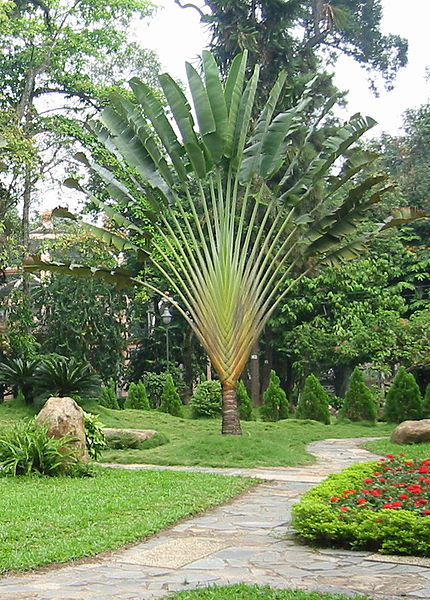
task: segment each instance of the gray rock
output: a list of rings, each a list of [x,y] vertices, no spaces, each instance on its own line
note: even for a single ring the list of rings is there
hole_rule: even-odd
[[[390,441],[394,443],[403,444],[411,443],[428,442],[430,441],[430,419],[422,419],[424,420],[411,421],[405,421],[396,427],[391,436]]]
[[[126,428],[120,429],[108,428],[104,428],[103,431],[107,440],[111,437],[118,435],[116,434],[121,434],[126,433],[134,435],[140,442],[148,439],[154,436],[157,432],[154,430],[149,430],[127,429]]]
[[[89,457],[86,445],[86,440],[83,411],[79,406],[72,398],[64,397],[52,397],[48,399],[36,418],[36,423],[48,426],[48,434],[50,437],[61,438],[69,435],[73,436],[77,439],[73,444],[76,448],[81,460],[88,461]]]

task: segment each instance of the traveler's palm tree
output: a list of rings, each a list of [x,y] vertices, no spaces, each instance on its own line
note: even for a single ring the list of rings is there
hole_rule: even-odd
[[[356,115],[334,135],[325,139],[319,152],[302,168],[311,146],[310,140],[333,103],[329,103],[311,124],[307,109],[313,95],[313,82],[309,84],[296,106],[284,113],[276,114],[276,105],[285,84],[285,75],[280,75],[258,119],[252,115],[259,74],[258,66],[245,84],[246,55],[236,56],[226,81],[222,82],[212,54],[203,52],[203,76],[188,64],[187,72],[193,110],[177,83],[168,74],[161,75],[160,82],[165,98],[162,102],[142,81],[130,80],[135,102],[113,93],[110,104],[92,126],[99,139],[129,170],[129,187],[116,179],[112,172],[81,156],[91,171],[100,177],[112,199],[122,205],[150,206],[142,215],[150,220],[150,228],[139,227],[93,197],[74,180],[68,180],[68,186],[84,190],[106,213],[118,230],[98,230],[98,236],[121,251],[134,250],[143,259],[151,261],[169,285],[170,295],[146,282],[142,284],[167,298],[184,316],[200,340],[220,378],[223,394],[223,433],[241,434],[234,387],[247,362],[252,347],[270,316],[295,283],[319,263],[337,265],[340,261],[358,256],[369,238],[377,232],[411,217],[410,209],[404,209],[363,234],[359,234],[367,209],[377,203],[386,189],[385,176],[366,176],[363,172],[373,159],[368,154],[351,152],[351,146],[375,123],[370,119]],[[131,280],[127,273],[69,265],[48,265],[36,256],[27,261],[27,270],[48,269],[84,276],[90,274],[125,285]],[[146,252],[136,239],[149,236],[148,231],[154,232],[151,242],[153,251]],[[56,209],[57,216],[75,218],[64,209]]]

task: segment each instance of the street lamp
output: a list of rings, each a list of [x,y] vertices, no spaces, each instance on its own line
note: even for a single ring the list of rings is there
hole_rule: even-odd
[[[169,304],[164,304],[162,308],[161,317],[162,322],[166,328],[166,353],[167,369],[169,372],[169,326],[172,319],[172,315],[169,309]]]

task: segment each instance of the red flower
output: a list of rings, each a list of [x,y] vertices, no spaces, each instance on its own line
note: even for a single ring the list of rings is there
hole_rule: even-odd
[[[343,506],[339,508],[341,509],[339,510],[343,511],[347,511],[350,509],[346,506]]]
[[[418,470],[419,473],[428,473],[430,470],[428,467],[422,465],[422,466],[419,467]]]
[[[399,453],[399,457],[403,457],[406,455],[403,453]]]
[[[386,503],[388,504],[385,504],[381,507],[384,509],[392,509],[393,507],[391,503]]]
[[[430,513],[430,509],[426,509],[421,513],[424,515],[429,515]]]
[[[414,461],[405,461],[405,464],[409,466],[413,465],[414,463]]]
[[[377,481],[384,482],[387,480],[385,478],[381,477],[377,479],[379,480]]]
[[[373,479],[371,478],[366,478],[365,480],[364,478],[364,483],[372,483],[373,481]]]
[[[381,492],[378,490],[371,490],[370,493],[375,497],[379,497],[381,496]]]
[[[374,472],[373,475],[376,476],[380,476],[380,472]]]
[[[386,457],[392,459],[394,458],[394,455],[392,454],[387,454]]]
[[[367,502],[365,498],[358,498],[357,500],[357,504],[360,505],[362,505],[366,503]]]
[[[408,494],[401,494],[400,496],[399,494],[399,499],[406,499],[408,498]]]
[[[329,500],[332,502],[336,502],[340,499],[338,497],[334,496]]]
[[[393,508],[397,507],[401,507],[402,503],[399,501],[394,501],[393,503],[392,501],[392,506]]]

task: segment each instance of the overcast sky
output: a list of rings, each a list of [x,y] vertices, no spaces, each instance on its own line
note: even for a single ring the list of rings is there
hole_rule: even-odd
[[[349,104],[345,116],[358,112],[371,116],[379,122],[378,129],[372,132],[386,131],[395,135],[400,131],[402,123],[402,114],[406,109],[418,106],[428,101],[430,94],[430,83],[425,80],[426,67],[430,65],[429,40],[430,0],[382,0],[384,14],[382,29],[384,33],[399,34],[409,40],[409,59],[408,66],[400,72],[397,78],[395,88],[388,93],[382,90],[378,99],[369,90],[365,72],[351,59],[345,57],[340,59],[336,68],[335,84],[341,89],[349,91]],[[154,0],[160,7],[158,15],[140,31],[142,44],[157,51],[164,69],[175,76],[185,79],[184,64],[185,60],[193,60],[206,45],[207,35],[199,20],[197,12],[192,9],[181,9],[171,0]]]

